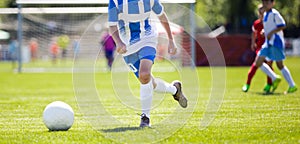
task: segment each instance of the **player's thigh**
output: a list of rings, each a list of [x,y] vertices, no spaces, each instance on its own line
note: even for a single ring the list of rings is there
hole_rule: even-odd
[[[142,84],[146,84],[150,82],[148,81],[150,81],[152,77],[151,76],[151,72],[152,64],[153,64],[151,60],[146,59],[142,59],[140,62],[139,77],[139,79]]]
[[[270,57],[270,52],[268,48],[267,47],[263,47],[258,53],[256,58],[255,63],[257,67],[260,67],[267,57]]]
[[[151,71],[153,63],[151,60],[147,59],[141,59],[140,62],[140,66],[139,73],[142,74],[151,74]]]
[[[155,48],[147,46],[145,47],[143,47],[138,53],[140,61],[139,72],[139,77],[141,82],[145,82],[146,83],[151,80],[151,73],[152,65],[153,65],[156,53],[156,52]]]
[[[263,63],[264,62],[266,57],[264,56],[258,56],[255,61],[255,65],[258,67],[260,67]]]
[[[138,53],[138,54],[140,61],[140,72],[147,72],[151,73],[151,69],[154,62],[154,61],[156,54],[156,49],[152,47],[148,46],[146,46],[142,48]]]
[[[130,69],[135,75],[138,79],[139,77],[139,71],[140,61],[137,53],[133,53],[135,54],[132,54],[128,56],[123,57],[127,65]]]

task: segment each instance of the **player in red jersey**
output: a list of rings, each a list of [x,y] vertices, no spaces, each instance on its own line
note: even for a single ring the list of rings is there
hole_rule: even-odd
[[[263,45],[265,41],[263,25],[263,17],[264,9],[262,5],[260,5],[258,9],[258,13],[259,17],[253,24],[252,29],[252,36],[251,45],[251,49],[256,52],[256,55],[259,52]],[[246,92],[249,90],[252,79],[254,76],[257,70],[255,63],[253,63],[248,73],[247,81],[245,85],[242,88],[243,91]],[[269,76],[267,79],[267,84],[264,89],[264,92],[269,93],[272,85],[272,80]],[[272,61],[266,61],[266,62],[272,69]]]

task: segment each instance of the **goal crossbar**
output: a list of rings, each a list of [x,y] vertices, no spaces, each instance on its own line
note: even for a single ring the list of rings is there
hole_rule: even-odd
[[[107,7],[54,7],[52,8],[22,8],[21,11],[22,14],[61,14],[82,13],[108,13],[108,11]],[[0,14],[18,14],[19,11],[18,8],[0,8]]]
[[[108,4],[109,0],[16,0],[16,3],[19,4]],[[196,3],[196,0],[161,0],[162,3]]]

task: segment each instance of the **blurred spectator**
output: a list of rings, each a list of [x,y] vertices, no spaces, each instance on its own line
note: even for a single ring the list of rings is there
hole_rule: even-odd
[[[31,55],[31,59],[34,63],[36,61],[37,57],[38,46],[38,42],[36,38],[31,38],[30,43],[29,41],[29,46]]]
[[[50,44],[50,52],[53,64],[56,64],[57,60],[58,53],[59,51],[59,47],[57,43],[55,38],[53,38],[51,43]]]
[[[79,36],[75,36],[75,39],[74,37],[72,48],[73,46],[74,57],[77,56],[78,52],[79,54],[80,48],[80,41]]]
[[[18,51],[17,47],[18,49],[18,44],[17,40],[13,37],[12,37],[9,43],[8,50],[9,58],[12,62],[12,67],[15,68],[16,63],[18,56]]]
[[[4,59],[2,46],[0,43],[0,60],[6,60]]]
[[[103,34],[101,38],[101,41],[100,42],[103,47],[105,52],[105,56],[107,61],[107,65],[109,69],[110,70],[111,70],[112,64],[114,60],[114,54],[115,48],[116,46],[114,41],[112,37],[108,32],[109,31],[105,31],[104,33],[103,31]]]
[[[62,59],[65,59],[67,55],[67,48],[70,42],[70,40],[68,36],[66,35],[62,35],[58,37],[58,39],[57,43],[59,47],[62,51]]]

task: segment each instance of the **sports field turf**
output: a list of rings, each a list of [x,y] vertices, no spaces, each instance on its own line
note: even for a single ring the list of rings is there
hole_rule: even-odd
[[[0,143],[147,143],[151,142],[158,143],[253,143],[300,143],[300,90],[292,94],[284,95],[283,92],[289,87],[284,79],[273,95],[263,95],[262,90],[266,81],[265,75],[259,70],[254,78],[250,89],[248,93],[241,92],[241,87],[245,82],[249,67],[226,67],[226,81],[224,97],[217,97],[221,103],[219,111],[205,109],[210,99],[217,98],[211,95],[212,80],[218,76],[212,77],[212,70],[208,67],[199,67],[195,71],[188,68],[183,68],[178,72],[154,72],[154,75],[169,81],[176,79],[183,74],[183,89],[188,96],[193,95],[189,102],[191,108],[187,109],[187,115],[184,109],[180,108],[170,95],[155,95],[154,102],[151,118],[152,128],[141,129],[137,127],[140,121],[138,114],[140,111],[130,106],[130,99],[125,99],[131,96],[124,91],[125,98],[122,97],[122,89],[117,87],[119,82],[110,73],[98,72],[95,75],[91,74],[94,79],[94,87],[98,92],[100,101],[104,109],[116,119],[122,122],[122,124],[109,124],[110,116],[98,114],[93,104],[93,100],[89,93],[84,97],[76,96],[79,92],[76,86],[84,86],[86,81],[85,76],[72,75],[72,73],[59,73],[51,72],[18,74],[11,72],[10,63],[0,63]],[[57,100],[64,101],[73,107],[75,114],[75,121],[70,131],[54,132],[49,132],[43,123],[42,118],[43,110],[47,104]],[[300,57],[290,57],[284,62],[289,68],[298,86],[300,85]],[[129,75],[130,79],[128,83],[134,98],[139,94],[139,85],[133,76]],[[214,120],[208,127],[201,129],[200,123],[207,111]],[[88,110],[95,113],[92,119]],[[156,68],[163,64],[158,62]],[[218,91],[222,92],[222,89],[214,88]],[[281,74],[276,67],[276,73]],[[91,106],[87,108],[84,104]],[[219,67],[214,69],[223,69]]]

